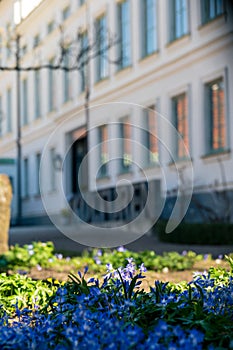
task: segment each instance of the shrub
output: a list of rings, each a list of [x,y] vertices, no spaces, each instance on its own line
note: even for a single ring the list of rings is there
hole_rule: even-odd
[[[153,251],[133,252],[121,247],[113,250],[107,249],[95,249],[88,251],[84,251],[81,257],[64,258],[62,254],[54,254],[54,247],[52,242],[43,243],[41,242],[33,242],[32,244],[21,247],[18,245],[13,246],[8,252],[0,256],[0,269],[3,271],[27,271],[36,266],[40,269],[53,267],[57,269],[62,268],[62,266],[69,266],[70,270],[79,269],[88,264],[90,270],[93,272],[104,273],[106,264],[111,263],[115,268],[118,266],[126,266],[128,258],[132,257],[137,265],[144,263],[146,268],[157,271],[161,271],[165,268],[169,268],[169,270],[178,271],[192,268],[196,260],[202,259],[202,257],[193,252],[185,252],[185,254],[179,254],[176,252],[163,253],[163,255],[158,255]]]
[[[166,222],[160,222],[155,225],[155,229],[158,234],[160,240],[164,242],[183,244],[189,244],[212,245],[218,245],[233,244],[233,224],[209,223],[182,223],[172,232],[168,234],[165,233]]]
[[[11,247],[9,251],[4,254],[0,256],[0,268],[16,269],[21,268],[29,269],[32,267],[39,265],[45,267],[49,265],[49,259],[54,258],[54,246],[52,242],[34,242],[31,244],[21,247],[17,244]]]
[[[11,317],[4,315],[0,321],[0,348],[7,349],[30,349],[40,347],[40,349],[137,349],[154,349],[231,349],[233,344],[233,273],[233,260],[229,257],[231,271],[213,268],[208,273],[196,275],[192,282],[182,284],[164,283],[156,281],[149,293],[139,289],[141,280],[145,271],[144,264],[137,269],[133,258],[128,258],[124,268],[113,269],[111,264],[107,264],[108,272],[102,284],[98,279],[92,278],[87,281],[85,275],[88,269],[85,269],[84,274],[70,275],[71,281],[60,286],[44,303],[43,309],[36,310],[32,308],[21,310],[17,307]],[[16,286],[23,282],[16,280]]]

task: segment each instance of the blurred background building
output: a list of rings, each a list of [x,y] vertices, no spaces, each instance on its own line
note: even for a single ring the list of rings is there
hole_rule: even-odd
[[[143,188],[146,176],[149,181],[156,180],[160,184],[155,191],[155,197],[167,197],[162,217],[168,218],[173,207],[179,184],[184,196],[190,190],[191,170],[187,155],[188,150],[192,160],[195,195],[186,216],[187,220],[227,221],[232,220],[233,158],[233,2],[226,0],[85,0],[54,0],[28,1],[0,0],[0,171],[10,175],[14,190],[12,213],[12,224],[17,223],[18,205],[17,195],[21,193],[21,224],[47,223],[48,219],[41,199],[39,173],[44,148],[50,136],[58,126],[56,136],[49,146],[40,171],[44,180],[43,195],[49,198],[53,214],[60,214],[65,205],[59,178],[62,170],[65,195],[75,210],[79,210],[86,221],[98,220],[91,211],[80,199],[80,188],[90,192],[96,188],[108,202],[115,198],[115,183],[124,178],[133,183],[138,197],[131,212],[138,213],[143,203]],[[172,137],[158,112],[177,129],[182,139]],[[78,181],[78,173],[80,164],[88,150],[92,150],[87,164],[85,164]],[[19,54],[20,84],[17,85],[17,72],[16,65],[17,53]],[[144,151],[138,151],[132,139],[145,146]],[[20,192],[16,165],[20,160]],[[100,215],[98,221],[111,220],[110,216]],[[17,140],[21,145],[21,154],[17,153]],[[125,212],[118,213],[121,219],[127,219]],[[85,63],[75,69],[77,61]],[[149,129],[152,134],[144,131],[139,127]],[[77,57],[77,45],[82,55]],[[54,68],[38,69],[44,65]],[[112,157],[121,158],[108,162]]]

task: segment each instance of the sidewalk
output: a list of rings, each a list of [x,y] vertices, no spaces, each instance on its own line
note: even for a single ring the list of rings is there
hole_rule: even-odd
[[[11,227],[9,234],[9,244],[13,245],[17,243],[20,245],[29,244],[33,241],[43,241],[41,242],[52,241],[56,249],[66,251],[81,252],[88,247],[78,243],[68,238],[55,227],[53,226],[28,226],[26,227]],[[212,254],[213,257],[226,254],[233,253],[233,245],[216,246],[206,245],[188,245],[182,244],[166,243],[160,242],[156,236],[149,234],[145,234],[145,235],[131,243],[124,246],[128,249],[133,251],[154,250],[157,254],[161,254],[164,252],[175,251],[182,253],[185,249],[186,251],[190,250],[194,251],[199,254]]]

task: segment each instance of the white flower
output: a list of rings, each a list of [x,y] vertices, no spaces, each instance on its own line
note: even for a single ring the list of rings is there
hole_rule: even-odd
[[[216,258],[215,263],[219,265],[219,263],[220,265],[222,261],[221,260],[221,259],[217,259]]]
[[[169,272],[169,268],[168,267],[164,267],[162,270],[163,273],[168,273]]]
[[[37,270],[40,271],[42,270],[42,268],[38,263],[37,268]]]

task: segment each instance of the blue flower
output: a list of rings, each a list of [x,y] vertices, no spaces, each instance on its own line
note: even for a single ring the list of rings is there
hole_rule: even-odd
[[[106,266],[107,272],[111,272],[113,269],[113,267],[111,263],[110,263],[106,264]]]
[[[121,246],[117,248],[117,251],[120,252],[126,252],[127,250],[122,246]]]
[[[63,258],[63,254],[55,254],[55,255],[58,260],[62,260]]]
[[[101,265],[101,260],[99,258],[95,257],[94,259],[96,264],[99,265]]]
[[[144,263],[142,263],[139,267],[140,272],[142,273],[147,271],[146,266],[145,268]]]
[[[102,256],[102,250],[99,249],[96,254],[98,255],[96,256]]]

